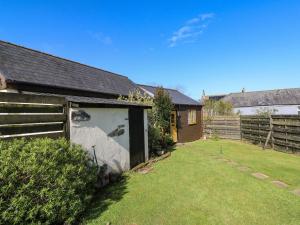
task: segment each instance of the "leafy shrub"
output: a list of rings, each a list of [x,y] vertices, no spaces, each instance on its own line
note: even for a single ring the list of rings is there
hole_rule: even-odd
[[[174,144],[172,138],[169,134],[170,130],[170,116],[174,106],[172,103],[172,100],[169,94],[162,87],[158,87],[155,93],[154,98],[144,92],[137,90],[130,92],[128,97],[120,96],[118,99],[123,101],[149,105],[152,106],[152,109],[148,110],[148,140],[150,153],[154,153],[162,149],[165,149]]]
[[[71,224],[75,222],[77,218],[84,210],[91,197],[96,179],[97,169],[85,151],[80,146],[71,144],[64,139],[54,140],[46,138],[42,139],[24,140],[0,141],[0,224]]]
[[[161,141],[160,129],[149,124],[148,129],[148,143],[150,151],[155,152],[159,150],[161,150]]]

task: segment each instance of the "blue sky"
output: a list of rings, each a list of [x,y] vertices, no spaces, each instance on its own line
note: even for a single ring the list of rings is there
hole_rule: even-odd
[[[178,88],[195,99],[199,99],[204,88],[206,94],[215,94],[240,91],[243,87],[248,91],[281,88],[300,87],[300,1],[286,0],[260,0],[236,1],[230,0],[160,1],[156,0],[142,1],[129,0],[125,1],[82,1],[30,1],[14,1],[0,0],[0,39],[43,51],[128,76],[134,82],[174,88]]]

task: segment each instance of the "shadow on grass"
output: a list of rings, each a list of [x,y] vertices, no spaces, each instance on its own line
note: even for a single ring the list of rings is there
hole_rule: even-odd
[[[87,224],[87,221],[92,220],[98,218],[101,214],[107,210],[110,205],[115,203],[116,202],[120,201],[127,192],[127,184],[128,176],[126,175],[122,175],[119,179],[119,180],[115,182],[110,184],[102,189],[98,190],[98,192],[94,197],[92,202],[85,215],[84,219],[83,224]]]

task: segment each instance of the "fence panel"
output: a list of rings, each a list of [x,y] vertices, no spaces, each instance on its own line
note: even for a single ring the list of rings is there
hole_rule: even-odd
[[[213,137],[211,136],[216,135],[221,138],[228,139],[233,139],[238,140],[241,138],[240,127],[240,117],[238,116],[216,116],[211,119],[208,119],[204,121],[204,133],[209,137]]]
[[[64,97],[60,97],[39,95],[35,95],[11,93],[0,93],[0,139],[8,139],[22,137],[28,138],[29,137],[52,137],[50,138],[64,137],[68,137],[67,120],[67,103]]]
[[[270,122],[270,118],[266,116],[241,116],[241,138],[245,140],[247,140],[253,143],[254,144],[263,145],[266,141],[268,134],[270,131],[271,127]]]
[[[259,145],[264,145],[268,138],[267,146],[272,147],[277,150],[283,151],[294,152],[300,152],[300,116],[296,115],[273,115],[269,117],[263,116],[241,116],[241,136],[243,140],[246,140]]]
[[[289,115],[282,116],[278,115],[274,115],[272,116],[273,122],[273,139],[272,137],[273,145],[274,149],[283,151],[294,152],[299,152],[300,154],[300,116],[296,115],[295,116]]]

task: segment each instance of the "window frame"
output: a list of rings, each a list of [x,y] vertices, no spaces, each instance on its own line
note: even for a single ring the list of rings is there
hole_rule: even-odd
[[[196,125],[197,123],[197,110],[195,109],[188,109],[188,125]]]

